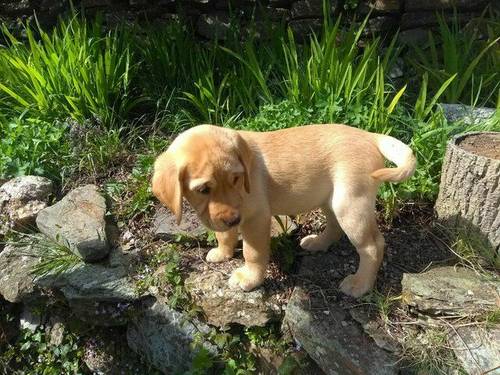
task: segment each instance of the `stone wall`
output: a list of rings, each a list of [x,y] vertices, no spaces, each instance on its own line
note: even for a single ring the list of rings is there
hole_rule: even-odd
[[[258,22],[274,23],[285,22],[300,35],[321,28],[323,13],[323,0],[317,0],[102,0],[73,0],[74,7],[91,15],[101,11],[109,23],[116,23],[126,21],[167,21],[180,16],[195,25],[198,35],[205,38],[224,37],[232,21],[236,18],[245,25],[252,18]],[[466,21],[478,15],[488,6],[497,6],[494,0],[332,0],[329,11],[334,17],[341,13],[359,14],[359,19],[372,11],[367,30],[374,33],[391,32],[399,28],[404,39],[417,39],[428,29],[436,25],[435,13],[443,11],[446,17],[452,17],[454,7],[458,10],[460,20]],[[34,13],[41,23],[47,25],[54,24],[58,16],[70,10],[70,0],[0,0],[0,18],[13,26],[21,20],[29,19]],[[353,19],[347,16],[345,20]]]

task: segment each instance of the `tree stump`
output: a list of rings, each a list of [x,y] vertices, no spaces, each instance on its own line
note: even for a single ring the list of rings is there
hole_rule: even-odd
[[[490,246],[498,257],[500,245],[500,132],[474,132],[456,136],[449,142],[443,163],[439,194],[435,206],[438,218],[451,228],[460,228],[471,229],[477,234]]]

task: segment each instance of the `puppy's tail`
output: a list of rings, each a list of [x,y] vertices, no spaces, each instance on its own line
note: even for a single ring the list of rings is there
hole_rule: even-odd
[[[376,145],[383,156],[387,159],[396,164],[397,168],[384,168],[374,171],[370,176],[381,181],[400,182],[412,176],[416,168],[416,159],[411,149],[404,143],[390,136],[380,134],[376,134]]]

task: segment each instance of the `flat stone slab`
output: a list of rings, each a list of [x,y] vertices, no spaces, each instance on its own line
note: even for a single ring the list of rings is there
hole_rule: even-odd
[[[0,186],[0,234],[5,234],[8,230],[13,229],[21,231],[34,225],[37,214],[46,207],[50,197],[53,192],[53,185],[52,181],[44,177],[34,176],[23,176],[9,180]]]
[[[283,330],[289,333],[300,346],[304,349],[326,374],[338,375],[351,374],[374,374],[381,375],[398,373],[397,359],[393,355],[378,347],[372,339],[366,335],[358,324],[350,319],[348,312],[335,305],[329,305],[328,310],[320,311],[311,309],[310,298],[306,290],[301,287],[295,287],[287,307],[283,324]]]
[[[457,328],[456,333],[450,337],[450,344],[456,356],[468,374],[472,375],[489,374],[500,374],[500,328],[487,329],[477,326],[465,326]]]
[[[496,281],[486,280],[471,270],[463,267],[449,267],[435,268],[421,274],[404,274],[402,282],[403,292],[403,302],[423,312],[437,315],[442,314],[447,315],[464,314],[468,315],[479,314],[500,306],[499,294],[500,290],[500,282]]]
[[[272,294],[263,288],[259,288],[250,292],[245,292],[239,288],[231,288],[228,283],[228,277],[218,271],[210,269],[200,270],[191,273],[185,281],[185,286],[194,301],[203,311],[206,317],[208,323],[220,327],[226,327],[232,323],[237,323],[247,327],[254,326],[264,326],[270,321],[279,317],[281,313],[280,307]]]
[[[87,264],[82,262],[74,267],[57,275],[48,275],[34,279],[36,285],[45,288],[60,290],[63,294],[74,314],[83,320],[99,326],[117,326],[127,324],[129,317],[129,312],[142,297],[127,276],[127,271],[123,266],[111,267],[99,264]]]
[[[156,238],[167,240],[175,239],[179,236],[198,237],[206,233],[206,229],[201,223],[193,209],[186,204],[183,207],[183,214],[181,223],[177,226],[175,215],[169,210],[163,207],[158,210],[155,215],[153,221],[153,232]]]
[[[110,249],[107,237],[105,216],[106,212],[106,203],[104,197],[99,194],[97,186],[93,185],[85,185],[69,192],[62,200],[55,204],[42,210],[38,215],[36,221],[38,227],[40,231],[61,245],[68,247],[85,261],[90,262],[100,260],[104,258],[108,255]]]
[[[208,333],[210,329],[205,324],[192,318],[188,318],[186,314],[181,313],[158,301],[148,301],[141,312],[134,317],[127,330],[127,341],[130,348],[135,352],[143,357],[161,371],[166,374],[180,374],[188,370],[197,351],[192,345],[195,338],[199,333]],[[211,352],[215,352],[215,348],[207,343],[203,346]]]

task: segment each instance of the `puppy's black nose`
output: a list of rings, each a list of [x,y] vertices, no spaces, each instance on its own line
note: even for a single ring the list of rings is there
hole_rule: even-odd
[[[223,221],[228,227],[232,227],[238,225],[240,223],[241,219],[239,215],[237,215],[230,219],[223,220]]]

